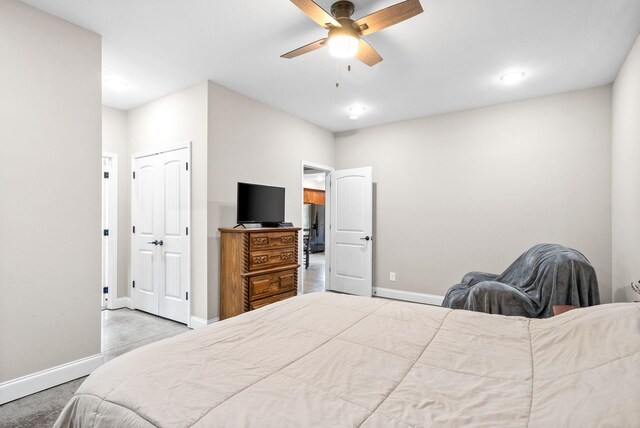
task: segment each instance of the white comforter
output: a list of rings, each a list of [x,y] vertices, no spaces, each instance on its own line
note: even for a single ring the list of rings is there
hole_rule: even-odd
[[[59,417],[56,427],[333,427],[483,426],[488,427],[640,427],[640,304],[603,305],[569,312],[554,318],[540,320],[499,316],[393,301],[324,293],[300,296],[133,351],[100,367],[83,384]]]

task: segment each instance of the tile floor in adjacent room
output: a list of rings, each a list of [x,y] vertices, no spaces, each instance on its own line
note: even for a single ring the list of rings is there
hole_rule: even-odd
[[[320,253],[311,253],[309,256],[309,266],[304,273],[304,284],[303,286],[304,294],[314,292],[321,292],[325,291],[325,252]]]
[[[174,336],[189,330],[185,325],[138,311],[128,309],[102,310],[102,350],[105,362],[134,349],[160,340]],[[48,428],[52,426],[65,405],[86,377],[72,381],[0,406],[0,427],[5,428],[13,427]]]

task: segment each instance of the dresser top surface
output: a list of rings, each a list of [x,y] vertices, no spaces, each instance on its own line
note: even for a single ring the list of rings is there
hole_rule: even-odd
[[[218,230],[223,233],[252,233],[273,232],[277,232],[298,231],[302,229],[299,227],[268,227],[264,228],[247,228],[246,229],[242,228],[219,228]]]

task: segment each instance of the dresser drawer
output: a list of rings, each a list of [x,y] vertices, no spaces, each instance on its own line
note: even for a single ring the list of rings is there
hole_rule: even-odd
[[[296,232],[267,232],[263,233],[254,233],[250,234],[250,251],[272,249],[286,247],[294,247],[296,235]]]
[[[259,251],[251,251],[249,255],[249,271],[253,271],[283,265],[295,263],[297,259],[296,254],[297,248],[290,246],[287,248]]]
[[[291,291],[269,297],[254,301],[250,302],[250,310],[254,310],[269,304],[292,297],[296,295],[296,291]]]
[[[295,270],[288,270],[264,275],[253,276],[249,280],[249,298],[251,301],[260,299],[287,291],[293,290],[295,287]]]

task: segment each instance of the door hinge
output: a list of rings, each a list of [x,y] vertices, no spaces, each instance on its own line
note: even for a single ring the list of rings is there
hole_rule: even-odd
[[[186,300],[189,300],[189,292],[186,292]]]
[[[186,235],[189,235],[189,229],[190,228],[186,227]]]
[[[104,229],[103,232],[103,236],[109,236],[109,229]]]
[[[132,233],[135,233],[135,226],[132,226]]]
[[[104,172],[103,177],[106,179],[110,178],[109,177],[109,172]]]
[[[108,292],[108,287],[103,287],[103,294],[107,294]]]
[[[132,288],[135,288],[135,281],[132,281]]]
[[[133,179],[137,178],[136,177],[135,171],[133,171]]]
[[[189,164],[190,163],[186,162],[186,169],[188,172],[189,168]]]

